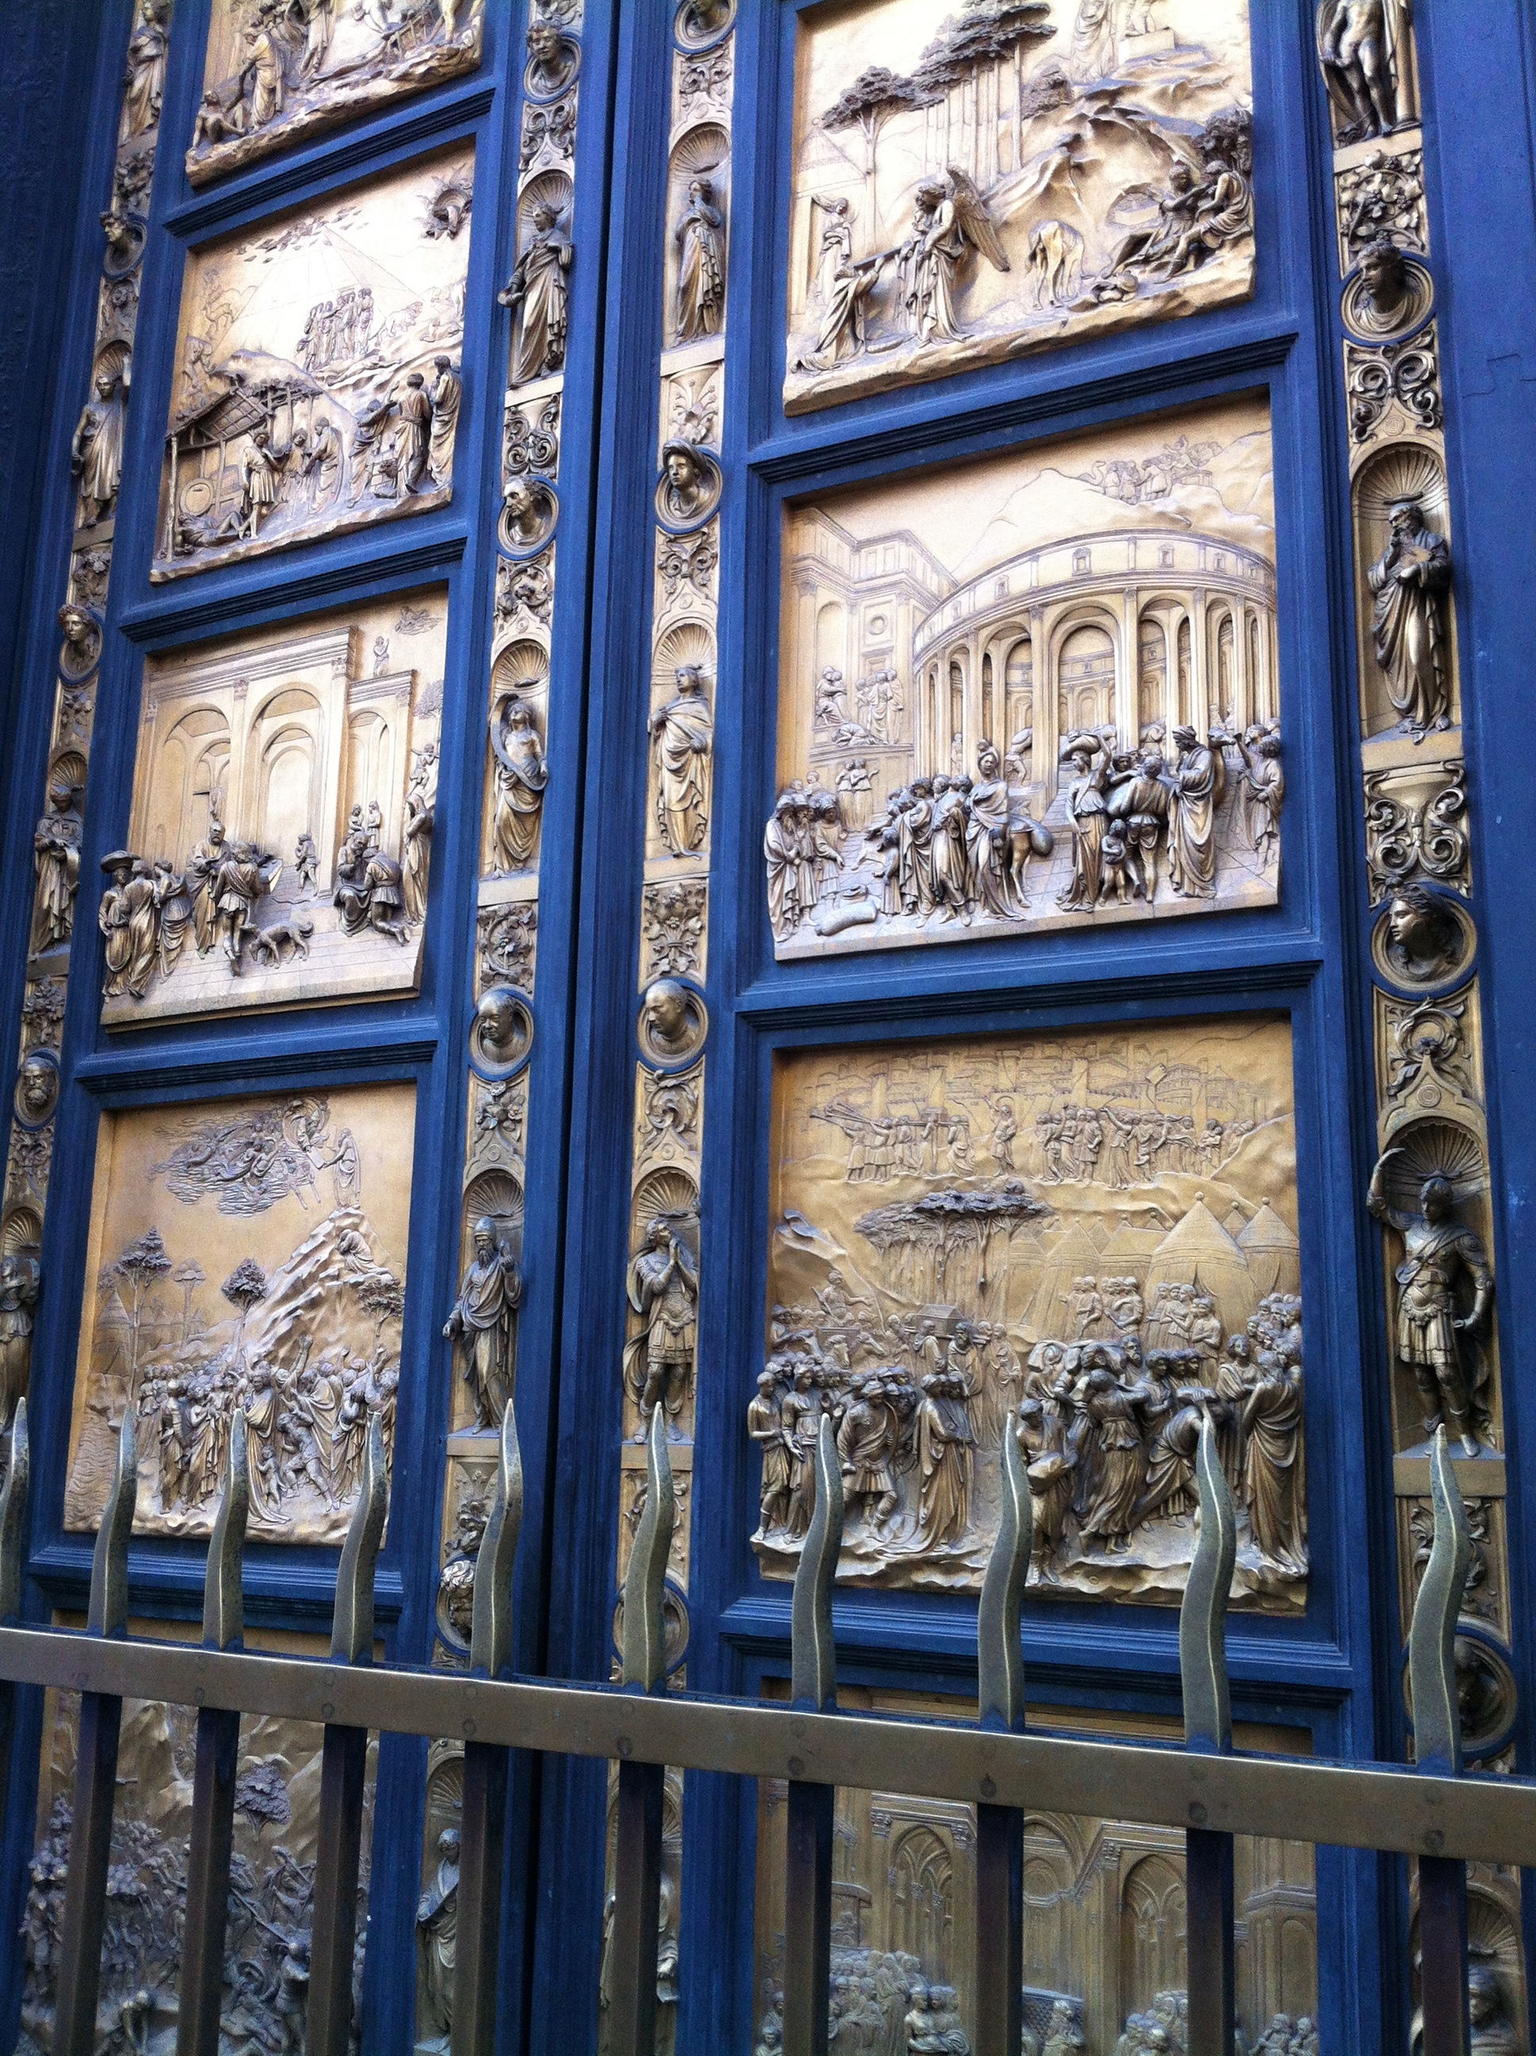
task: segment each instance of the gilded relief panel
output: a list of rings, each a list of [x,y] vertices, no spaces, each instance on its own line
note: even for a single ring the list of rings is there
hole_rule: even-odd
[[[387,1455],[392,1447],[399,1378],[413,1141],[414,1087],[390,1084],[106,1113],[100,1128],[65,1507],[68,1528],[94,1527],[106,1495],[124,1408],[138,1413],[140,1533],[206,1534],[215,1509],[231,1421],[241,1409],[249,1427],[252,1534],[297,1543],[340,1541],[356,1497],[371,1421],[379,1419]]]
[[[214,0],[205,61],[204,89],[185,166],[191,183],[201,184],[296,143],[356,114],[368,113],[475,68],[480,56],[484,0],[366,0],[362,5],[338,6],[335,0]]]
[[[769,914],[780,958],[1270,904],[1277,898],[1284,777],[1280,731],[1272,456],[1267,407],[1246,398],[817,498],[787,511],[783,538],[777,802],[763,834]]]
[[[812,9],[801,17],[791,189],[785,404],[791,413],[1246,298],[1254,286],[1249,10],[1243,0],[1066,0],[1006,8],[971,0],[947,19],[926,0],[869,0]]]
[[[243,1718],[235,1776],[233,1850],[220,2047],[231,2056],[263,2056],[304,2047],[319,1814],[321,1735],[314,1726],[263,1716]],[[129,1700],[124,1706],[97,2028],[100,2051],[172,2056],[177,2046],[177,1992],[182,1966],[197,1710]],[[66,1871],[72,1833],[77,1696],[48,1694],[37,1831],[21,1938],[24,1966],[21,2056],[52,2048]],[[296,1634],[261,1630],[247,1632],[246,1648],[285,1655],[323,1657],[324,1644]],[[360,1936],[366,1923],[374,1781],[371,1749],[364,1802]],[[134,1621],[131,1634],[164,1642],[196,1640],[198,1628],[166,1621]],[[360,1978],[364,1954],[358,1949],[354,1974]]]
[[[110,1026],[280,1005],[414,993],[419,980],[434,815],[446,628],[444,594],[432,589],[148,660],[143,685],[128,848],[108,854],[98,919],[106,940],[103,1018]]]
[[[1176,1829],[1052,1813],[1027,1818],[1024,1847],[1024,2052],[1036,2056],[1187,2056],[1184,1835]],[[835,1829],[830,2019],[836,2047],[881,2056],[914,2050],[965,2050],[974,2034],[975,1830],[971,1805],[890,1793],[839,1789]],[[1235,1844],[1239,2045],[1273,2056],[1317,2056],[1316,1894],[1312,1850],[1301,1843],[1241,1838]],[[763,1782],[759,1824],[757,2056],[770,2056],[780,2047],[784,1937],[784,1786]],[[838,1695],[846,1708],[952,1719],[974,1712],[951,1699],[857,1688]],[[1070,1726],[1119,1739],[1174,1739],[1171,1724],[1143,1717],[1072,1715]],[[1294,1755],[1304,1739],[1291,1729],[1239,1729],[1239,1748]],[[1046,1730],[1070,1725],[1058,1711],[1029,1709],[1030,1724]]]
[[[460,365],[473,157],[463,149],[424,160],[317,204],[205,245],[189,254],[185,275],[163,473],[154,579],[162,579],[442,505],[450,498],[454,447],[462,393]]]
[[[977,1589],[996,1527],[1001,1438],[1015,1432],[1027,1453],[1037,1516],[1032,1586],[1042,1594],[1173,1600],[1183,1587],[1195,1539],[1193,1461],[1203,1419],[1212,1417],[1239,1514],[1234,1603],[1285,1612],[1304,1603],[1306,1568],[1301,1307],[1290,1029],[1281,1019],[1257,1017],[1115,1031],[796,1052],[779,1057],[774,1080],[768,1356],[747,1420],[762,1457],[762,1520],[753,1541],[767,1575],[791,1575],[808,1520],[812,1453],[823,1413],[834,1421],[848,1499],[843,1581],[921,1589]]]

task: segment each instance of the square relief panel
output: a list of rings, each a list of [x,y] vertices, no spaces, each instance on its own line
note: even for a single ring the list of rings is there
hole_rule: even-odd
[[[459,149],[196,249],[187,258],[164,461],[154,578],[162,579],[442,505],[450,498],[454,447],[461,396],[460,361],[474,157]]]
[[[1185,1853],[1183,1831],[1127,1821],[1041,1812],[1026,1820],[1024,1850],[1023,2051],[1052,2056],[1108,2056],[1117,2049],[1141,2056],[1182,2056],[1188,2045]],[[976,2032],[976,1831],[970,1806],[896,1793],[838,1790],[834,1836],[830,2016],[836,2042],[876,2056],[908,2051],[962,2051]],[[1308,1845],[1242,1837],[1235,1844],[1236,2008],[1242,2047],[1275,2056],[1317,2056],[1317,1912],[1313,1854]],[[759,2050],[780,2047],[784,1958],[785,1786],[765,1780],[760,1789],[758,1861]],[[1030,1729],[1070,1728],[1119,1740],[1179,1740],[1172,1722],[1029,1707]],[[838,1695],[847,1710],[966,1721],[975,1709],[949,1697],[854,1689]],[[1238,1748],[1294,1755],[1307,1739],[1292,1728],[1240,1728]]]
[[[812,1454],[824,1413],[835,1423],[848,1512],[841,1580],[888,1587],[977,1590],[996,1531],[1002,1438],[1016,1432],[1027,1455],[1037,1517],[1031,1588],[1037,1594],[1170,1601],[1181,1594],[1195,1541],[1194,1455],[1209,1414],[1239,1513],[1234,1603],[1287,1612],[1304,1603],[1306,1560],[1302,1427],[1302,1339],[1290,1027],[1280,1018],[1255,1017],[1122,1030],[797,1052],[779,1056],[774,1073],[767,1360],[747,1422],[762,1455],[762,1520],[753,1540],[768,1576],[791,1576],[808,1517]]]
[[[785,407],[793,412],[1006,360],[1018,354],[1246,298],[1254,285],[1249,10],[1242,0],[1053,0],[1004,8],[972,0],[952,14],[928,0],[862,0],[808,10],[801,16],[790,198]]]
[[[138,1414],[139,1533],[208,1533],[217,1502],[232,1419],[243,1410],[248,1425],[252,1535],[297,1543],[339,1542],[356,1500],[371,1421],[377,1417],[391,1453],[399,1378],[414,1130],[414,1086],[394,1083],[107,1113],[99,1131],[65,1508],[68,1528],[91,1529],[105,1500],[124,1411]]]
[[[233,2056],[303,2048],[319,1837],[322,1735],[316,1726],[263,1715],[244,1716],[233,1771],[233,1841],[220,2048]],[[110,1852],[111,1872],[95,2048],[175,2056],[195,1773],[197,1708],[124,1701]],[[46,1704],[36,1834],[19,1946],[24,1966],[21,2051],[54,2049],[65,1881],[72,1839],[79,1696],[50,1691]],[[257,1628],[244,1635],[248,1651],[323,1660],[328,1645],[317,1637]],[[367,1924],[377,1745],[370,1743],[363,1794],[359,1934]],[[128,1626],[133,1639],[195,1644],[197,1624],[135,1619]],[[83,1628],[83,1619],[64,1617],[57,1625]]]
[[[788,508],[783,528],[777,800],[763,840],[769,915],[780,958],[1273,904],[1278,894],[1282,770],[1271,437],[1266,403],[1247,397],[828,495]]]
[[[446,629],[446,594],[432,588],[149,659],[144,672],[128,846],[106,855],[99,920],[105,938],[104,1021],[113,1027],[227,1011],[415,993],[419,980],[434,816]]]
[[[213,0],[204,72],[204,90],[185,164],[190,180],[198,185],[294,144],[353,115],[369,112],[475,68],[480,58],[484,0],[276,0]]]

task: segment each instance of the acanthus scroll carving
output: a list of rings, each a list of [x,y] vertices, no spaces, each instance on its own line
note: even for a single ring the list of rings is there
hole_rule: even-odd
[[[1427,245],[1422,150],[1392,152],[1378,150],[1364,163],[1339,172],[1336,183],[1336,202],[1343,269],[1351,268],[1368,246],[1384,237],[1423,250]]]
[[[1392,888],[1420,877],[1465,889],[1470,880],[1465,763],[1454,760],[1416,770],[1378,770],[1365,773],[1367,857],[1372,903],[1379,903]]]
[[[1356,443],[1368,441],[1377,431],[1394,400],[1418,428],[1431,432],[1440,430],[1443,420],[1437,341],[1433,324],[1421,338],[1375,351],[1349,343],[1344,346],[1351,436]]]

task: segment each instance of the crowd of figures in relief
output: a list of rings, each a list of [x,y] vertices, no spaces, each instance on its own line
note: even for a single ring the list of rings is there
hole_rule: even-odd
[[[66,1520],[88,1526],[97,1513],[123,1408],[138,1414],[142,1523],[161,1533],[206,1531],[214,1512],[232,1420],[243,1412],[249,1434],[252,1531],[295,1541],[339,1539],[359,1488],[370,1423],[378,1419],[387,1452],[393,1447],[404,1301],[404,1192],[388,1193],[385,1166],[409,1143],[410,1090],[392,1086],[379,1095],[303,1095],[190,1114],[179,1124],[124,1116],[110,1136],[107,1181],[97,1203],[102,1264],[82,1344],[82,1379],[66,1494]]]
[[[819,1419],[834,1421],[849,1521],[841,1573],[847,1579],[946,1588],[975,1586],[996,1521],[997,1448],[1013,1432],[1025,1450],[1036,1499],[1035,1582],[1044,1589],[1165,1597],[1178,1591],[1194,1544],[1194,1459],[1203,1420],[1211,1419],[1240,1516],[1238,1593],[1254,1604],[1293,1605],[1306,1569],[1301,1302],[1284,1033],[1269,1023],[1246,1029],[1218,1025],[1161,1040],[958,1045],[942,1051],[861,1053],[835,1074],[822,1058],[798,1058],[780,1074],[778,1211],[770,1256],[769,1355],[748,1410],[747,1431],[762,1453],[762,1517],[754,1541],[768,1570],[786,1573],[808,1524]]]
[[[929,941],[960,933],[1057,925],[1266,903],[1276,893],[1286,781],[1276,657],[1270,443],[1264,411],[1242,402],[1170,422],[1137,424],[798,506],[785,520],[779,754],[784,783],[763,836],[768,912],[780,955]]]
[[[352,115],[455,76],[478,62],[483,0],[362,0],[362,4],[338,7],[335,0],[216,0],[210,31],[204,89],[195,121],[186,169],[194,183],[203,183]]]
[[[234,1835],[220,2041],[221,2056],[301,2056],[306,2046],[319,1777],[318,1749],[295,1729],[263,1718],[246,1724],[235,1782]],[[192,1807],[193,1715],[186,1709],[128,1705],[121,1748],[124,1787],[138,1798],[119,1804],[114,1818],[95,2045],[99,2056],[171,2056],[177,2044],[178,1995],[187,1911],[187,1849]],[[19,2056],[44,2056],[51,2048],[60,1969],[65,1889],[73,1826],[70,1798],[54,1798],[33,1855],[21,1934],[25,1971]],[[353,1974],[355,1994],[360,1995],[366,1927],[367,1853]],[[54,1764],[54,1790],[64,1783],[67,1765]],[[70,1740],[71,1724],[62,1724],[53,1747]]]
[[[1005,359],[1023,350],[1247,296],[1253,275],[1252,152],[1246,7],[1221,0],[1046,0],[1003,8],[973,0],[941,23],[919,0],[885,0],[883,5],[819,24],[803,40],[798,97],[785,401],[792,410]]]

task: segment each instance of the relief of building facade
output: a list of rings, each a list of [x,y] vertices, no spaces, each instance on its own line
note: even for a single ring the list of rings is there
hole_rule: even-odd
[[[441,592],[429,591],[147,663],[127,846],[106,856],[98,917],[105,941],[104,1020],[112,1027],[210,1012],[415,991],[422,949],[436,794],[446,612]]]
[[[391,1451],[399,1387],[415,1089],[388,1085],[106,1114],[101,1123],[65,1502],[65,1525],[82,1530],[95,1526],[115,1462],[118,1425],[128,1407],[138,1414],[141,1533],[205,1534],[212,1523],[232,1419],[243,1410],[249,1432],[252,1534],[295,1543],[340,1541],[359,1488],[370,1425],[376,1417]]]
[[[1187,2056],[1184,1839],[1178,1831],[1094,1818],[1035,1815],[1026,1819],[1024,1846],[1024,2040],[1025,2056]],[[839,1791],[835,1830],[830,2018],[836,2046],[872,2056],[969,2051],[974,2025],[975,1828],[971,1807],[886,1792]],[[1301,1844],[1243,1839],[1236,1845],[1237,2005],[1242,2047],[1263,2056],[1317,2056],[1317,1905],[1311,1851]],[[784,1787],[764,1784],[758,1836],[758,1989],[753,2056],[776,2056],[781,2044]],[[854,1688],[838,1695],[850,1709],[967,1717],[954,1701]],[[1280,1752],[1295,1750],[1294,1731],[1249,1729],[1238,1746]],[[1157,1724],[1128,1717],[1107,1729],[1114,1734],[1160,1732]]]
[[[784,400],[791,412],[987,364],[1094,335],[1247,297],[1254,277],[1248,10],[1242,0],[1155,0],[1153,5],[1051,1],[1001,11],[974,0],[942,23],[922,0],[881,0],[880,6],[805,16],[798,47]]]
[[[312,207],[204,246],[190,255],[184,277],[153,578],[163,579],[445,504],[451,493],[453,453],[462,398],[461,359],[473,157],[452,153],[423,161]]]
[[[835,1423],[849,1519],[839,1577],[882,1586],[976,1589],[996,1526],[997,1450],[1011,1432],[1025,1448],[1037,1508],[1032,1585],[1040,1594],[1168,1599],[1180,1592],[1195,1540],[1193,1461],[1203,1419],[1212,1419],[1240,1518],[1234,1603],[1284,1611],[1303,1603],[1307,1571],[1301,1310],[1289,1031],[1263,1018],[1159,1030],[800,1053],[780,1058],[776,1074],[767,1361],[746,1419],[762,1460],[762,1518],[753,1543],[768,1575],[790,1575],[808,1519],[812,1451],[823,1414]]]
[[[763,836],[769,912],[780,957],[1270,903],[1276,898],[1285,782],[1276,637],[1271,460],[1267,416],[1256,403],[1239,402],[831,497],[789,511],[784,532],[778,797]]]

